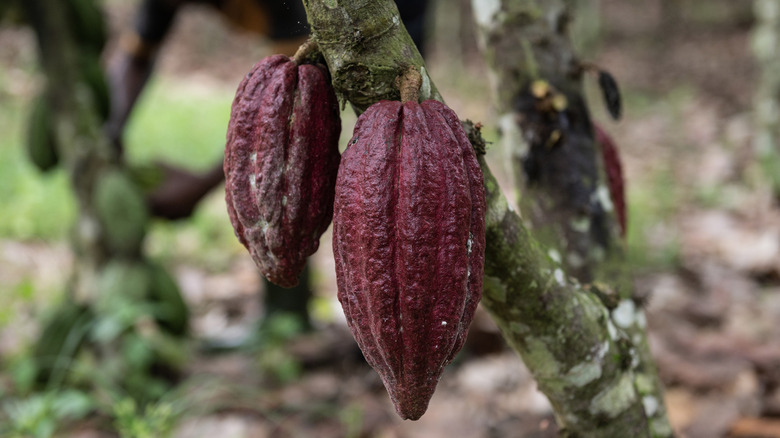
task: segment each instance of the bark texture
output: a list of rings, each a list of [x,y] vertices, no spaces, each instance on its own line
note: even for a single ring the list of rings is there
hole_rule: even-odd
[[[351,103],[358,113],[379,100],[401,100],[395,82],[396,77],[409,66],[423,67],[424,63],[420,54],[402,23],[395,3],[391,1],[357,0],[344,1],[334,0],[304,0],[312,35],[326,59],[332,76],[335,89],[340,98]],[[423,83],[420,93],[420,102],[429,99],[442,100],[426,71],[422,69]]]
[[[553,405],[558,422],[569,436],[623,437],[628,436],[672,436],[671,429],[666,418],[661,389],[654,364],[647,350],[644,312],[630,299],[621,300],[605,285],[583,285],[567,277],[562,266],[553,257],[547,257],[522,224],[522,220],[509,206],[499,189],[496,181],[483,161],[488,210],[486,221],[486,277],[482,302],[494,318],[508,342],[518,352]]]
[[[481,163],[487,197],[485,282],[482,302],[491,313],[509,342],[522,356],[553,405],[564,435],[603,437],[649,436],[671,436],[656,371],[648,352],[644,330],[644,315],[631,299],[622,299],[607,286],[583,285],[568,276],[555,251],[546,251],[529,234],[520,218],[509,206],[483,159]],[[392,83],[406,66],[414,65],[424,72],[424,66],[399,23],[392,1],[330,0],[304,0],[314,37],[318,41],[333,75],[334,85],[343,99],[350,102],[359,110],[381,99],[398,98]],[[579,95],[579,86],[571,86],[563,71],[570,71],[574,61],[571,51],[553,49],[568,44],[563,36],[546,38],[547,25],[556,29],[565,23],[566,4],[548,1],[548,7],[559,10],[559,15],[546,16],[544,23],[531,20],[544,12],[531,1],[513,2],[509,11],[503,10],[501,1],[493,0],[484,5],[474,4],[479,23],[492,22],[496,12],[518,26],[534,21],[532,38],[489,41],[493,57],[509,57],[500,50],[510,50],[514,44],[523,48],[527,66],[505,74],[509,87],[496,97],[500,108],[512,108],[514,96],[527,91],[526,84],[510,80],[512,75],[526,77],[526,69],[539,78],[540,66],[553,65],[560,72],[545,78],[568,97]],[[594,152],[590,124],[581,123],[580,146],[585,149],[582,167],[592,178],[589,187],[595,191],[598,169],[592,164]],[[593,247],[590,222],[586,228],[579,222],[577,237],[583,239],[586,252]],[[538,38],[551,50],[534,52],[529,45]],[[424,75],[432,97],[440,99],[431,80]],[[512,132],[520,133],[512,117]],[[584,102],[574,102],[576,106],[584,108]],[[510,15],[512,9],[520,15]]]

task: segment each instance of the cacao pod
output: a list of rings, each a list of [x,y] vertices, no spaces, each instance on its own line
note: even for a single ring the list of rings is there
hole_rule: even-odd
[[[28,129],[26,141],[28,156],[33,164],[42,172],[46,172],[56,167],[60,159],[58,147],[59,143],[54,125],[54,118],[47,96],[47,91],[37,96],[33,103],[28,122]],[[86,84],[91,95],[95,110],[101,122],[107,119],[110,108],[110,96],[104,73],[101,66],[99,57],[84,51],[79,57],[81,80]]]
[[[598,81],[602,94],[603,99],[610,114],[614,120],[619,120],[622,113],[621,95],[617,83],[612,75],[605,71],[601,70],[598,74]]]
[[[32,111],[29,116],[26,143],[28,156],[31,161],[40,171],[45,172],[50,170],[56,166],[59,162],[58,147],[53,125],[52,115],[45,96],[42,94],[37,97],[33,103]]]
[[[595,132],[596,142],[600,145],[610,198],[613,204],[620,229],[621,237],[625,237],[627,229],[627,216],[625,194],[624,179],[622,165],[618,150],[612,138],[597,124],[593,122],[593,127]]]
[[[95,211],[103,232],[104,242],[108,251],[123,255],[138,254],[146,233],[149,215],[143,193],[126,172],[113,168],[104,171],[100,176],[98,182],[93,188],[93,195]]]
[[[240,241],[250,252],[259,269],[271,281],[286,288],[296,285],[307,258],[317,250],[320,236],[328,227],[332,218],[335,180],[340,159],[338,141],[341,128],[338,103],[324,66],[306,64],[300,65],[284,55],[273,55],[256,64],[239,86],[233,105],[227,133],[224,167],[226,182],[226,202],[231,222]]]
[[[151,302],[153,306],[153,313],[157,322],[166,332],[175,336],[181,337],[185,337],[188,331],[189,319],[189,310],[182,296],[176,280],[168,272],[164,266],[156,263],[150,262],[148,266],[150,278],[150,285],[147,300]]]
[[[103,122],[107,120],[110,112],[110,93],[104,70],[101,65],[99,56],[91,55],[87,53],[83,53],[79,58],[81,79],[87,86],[91,94],[92,102],[100,121]]]
[[[68,12],[67,19],[69,19],[75,34],[76,41],[82,50],[87,49],[93,54],[99,55],[102,51],[108,39],[108,33],[103,13],[100,2],[93,0],[70,0],[67,2],[68,8]]]
[[[481,296],[485,242],[485,198],[482,175],[475,153],[455,113],[440,102],[430,100],[419,104],[415,102],[382,101],[372,106],[360,116],[338,172],[334,210],[333,244],[339,297],[349,326],[367,361],[380,375],[399,415],[405,419],[418,419],[425,411],[443,370],[464,344],[468,327]]]

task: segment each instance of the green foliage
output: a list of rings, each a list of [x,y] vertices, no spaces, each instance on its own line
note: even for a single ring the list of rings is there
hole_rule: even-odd
[[[102,122],[108,118],[110,110],[110,92],[105,74],[102,67],[99,54],[92,54],[82,52],[79,57],[80,67],[81,79],[87,86],[91,94],[92,101],[99,117]]]
[[[259,334],[257,365],[260,373],[271,378],[280,383],[289,383],[297,380],[302,372],[301,364],[287,350],[287,344],[294,338],[304,332],[304,325],[296,315],[281,313],[276,313],[264,320],[262,328]]]
[[[157,262],[145,262],[140,266],[109,266],[95,279],[105,293],[86,323],[74,323],[80,316],[68,311],[69,303],[49,302],[53,313],[47,325],[52,336],[44,336],[42,344],[12,358],[4,358],[2,366],[8,373],[10,386],[1,388],[0,437],[50,437],[81,416],[58,408],[67,399],[76,407],[72,390],[86,396],[134,401],[114,408],[114,402],[92,403],[97,414],[115,416],[117,430],[124,436],[167,436],[179,414],[172,411],[170,403],[149,404],[170,393],[171,385],[163,376],[174,373],[189,360],[188,342],[181,340],[188,328],[188,311],[175,282],[163,267],[175,258],[186,257],[189,262],[225,268],[231,255],[240,249],[227,220],[220,194],[215,193],[190,221],[179,223],[157,222],[153,223],[150,248]],[[0,238],[61,240],[67,238],[74,222],[76,207],[67,176],[60,168],[44,175],[31,164],[25,149],[25,129],[32,103],[31,94],[7,94],[12,78],[0,70],[0,145],[0,199],[9,215],[0,215]],[[134,165],[144,169],[149,161],[162,158],[175,165],[205,167],[215,164],[223,153],[225,129],[233,91],[211,92],[193,96],[165,85],[146,90],[154,105],[141,104],[137,109],[127,137],[128,154]],[[50,292],[40,290],[34,278],[23,277],[0,298],[0,324],[13,323],[20,305],[34,305]],[[124,218],[136,214],[143,206],[137,196],[130,196],[136,201],[134,206],[116,209],[111,206],[102,210],[105,215]],[[83,342],[98,343],[111,360],[92,349],[77,348]],[[101,196],[108,205],[113,198],[129,198],[108,193],[104,185]],[[43,367],[52,372],[43,386],[39,381]],[[213,251],[214,245],[222,246],[226,251]]]
[[[107,265],[95,279],[101,290],[101,300],[87,311],[68,301],[47,303],[52,315],[43,321],[41,342],[12,358],[2,357],[2,367],[9,378],[0,381],[0,437],[50,437],[67,430],[69,424],[91,414],[113,417],[116,430],[124,437],[168,437],[180,414],[173,402],[159,400],[172,394],[170,375],[176,375],[191,357],[185,337],[189,325],[188,310],[173,279],[163,268],[173,257],[191,257],[191,261],[220,269],[226,267],[231,254],[240,249],[228,222],[220,194],[214,194],[192,220],[185,223],[154,222],[152,238],[161,244],[150,243],[157,260],[129,266],[121,261]],[[35,75],[35,62],[0,70],[0,201],[8,214],[0,215],[0,239],[26,239],[65,240],[72,229],[77,208],[66,173],[56,167],[44,175],[30,161],[25,148],[27,122],[38,89],[34,80],[18,85],[20,73]],[[234,90],[185,91],[169,82],[155,83],[147,90],[141,103],[136,109],[125,139],[129,160],[140,169],[155,159],[186,167],[207,168],[218,162],[224,149],[225,131]],[[112,175],[97,188],[98,209],[103,221],[112,223],[108,231],[120,233],[110,239],[115,246],[131,242],[141,234],[137,224],[146,222],[144,201],[123,176]],[[35,277],[23,277],[0,295],[0,325],[14,324],[20,305],[35,306],[43,295]],[[84,72],[103,110],[107,109],[104,84],[93,58],[82,59]],[[280,364],[269,365],[287,380],[297,377],[300,369],[292,358],[282,355]],[[295,328],[280,322],[269,333],[270,344],[279,345]],[[94,47],[99,47],[102,30],[82,25],[80,36]],[[144,182],[159,182],[158,175],[142,175]],[[85,10],[83,20],[93,20],[96,11]],[[226,251],[213,251],[215,245],[224,247]],[[78,4],[96,3],[92,0],[73,2]],[[129,226],[113,227],[124,220]],[[136,248],[122,247],[126,253]],[[96,348],[83,348],[86,343]]]
[[[114,259],[104,267],[99,279],[100,294],[96,303],[95,326],[91,333],[91,339],[96,342],[99,350],[112,352],[104,358],[98,372],[104,381],[139,400],[146,401],[157,399],[170,389],[170,382],[154,373],[155,368],[175,375],[189,357],[185,337],[187,332],[188,310],[179,293],[178,288],[162,267],[142,262],[132,262]]]
[[[364,411],[362,406],[358,404],[351,404],[338,413],[340,423],[341,423],[344,429],[344,436],[347,438],[356,438],[360,436],[364,420]]]
[[[35,363],[36,369],[35,378],[36,382],[57,385],[63,380],[65,374],[70,367],[71,362],[85,339],[92,324],[93,316],[90,309],[82,305],[67,300],[54,309],[43,325],[42,333],[38,341],[33,347],[31,356]]]
[[[58,164],[59,159],[50,109],[45,95],[41,94],[35,100],[31,111],[28,117],[28,125],[26,143],[28,156],[30,160],[37,168],[43,172],[50,170]]]
[[[29,276],[25,276],[16,284],[10,287],[7,293],[0,294],[0,327],[12,321],[16,311],[16,306],[23,303],[31,303],[35,298],[35,288],[33,280]]]
[[[73,25],[76,35],[76,40],[82,49],[86,48],[95,53],[99,54],[102,50],[108,38],[107,28],[99,0],[69,0],[68,5],[69,20]]]
[[[24,399],[12,399],[2,403],[2,415],[7,421],[0,429],[2,436],[7,436],[11,438],[21,438],[25,437],[46,438],[53,436],[60,423],[83,418],[95,408],[95,402],[91,396],[78,390],[68,389],[34,394]]]
[[[187,306],[182,297],[178,286],[173,278],[164,267],[158,264],[152,263],[149,267],[149,272],[151,281],[148,298],[153,304],[152,314],[161,326],[167,331],[175,335],[182,336],[186,334],[188,330],[189,318],[189,312]]]
[[[189,92],[166,81],[155,81],[145,92],[135,110],[127,131],[125,144],[129,160],[137,167],[154,160],[161,160],[180,166],[204,169],[217,163],[222,155],[233,90],[223,89],[217,91]],[[66,173],[56,169],[43,176],[30,162],[25,149],[27,121],[32,107],[32,96],[3,93],[5,89],[12,89],[11,79],[0,70],[0,95],[4,103],[0,107],[0,199],[5,211],[14,213],[0,216],[0,238],[31,239],[64,239],[71,228],[76,214],[76,205]],[[215,243],[224,246],[230,255],[232,246],[237,251],[236,240],[229,225],[225,219],[221,196],[215,195],[215,202],[203,213],[197,212],[193,220],[183,224],[157,223],[152,231],[155,240],[163,239],[159,246],[152,245],[155,255],[166,257],[175,255],[178,250],[190,251],[190,247],[182,248],[182,239],[190,246],[194,240],[198,248],[208,248]],[[195,254],[209,255],[207,251],[200,251]]]
[[[113,413],[115,418],[114,425],[122,438],[163,438],[171,436],[172,430],[178,419],[178,413],[170,403],[163,402],[156,404],[148,404],[143,410],[137,406],[136,402],[131,398],[124,398],[115,403]]]
[[[23,398],[14,398],[4,401],[0,406],[0,435],[9,438],[52,438],[70,422],[83,419],[94,412],[114,418],[113,424],[120,436],[130,438],[162,438],[169,437],[181,414],[181,410],[174,403],[165,401],[140,406],[130,397],[113,398],[108,402],[102,402],[89,393],[73,389],[59,389],[39,393],[35,393]]]
[[[43,336],[29,353],[5,362],[12,380],[11,393],[17,395],[2,407],[8,418],[0,428],[0,436],[21,436],[47,437],[67,425],[67,421],[80,419],[93,408],[103,415],[117,415],[123,436],[166,436],[160,432],[169,429],[174,420],[169,410],[150,407],[134,416],[130,408],[113,412],[113,400],[127,398],[143,405],[160,400],[171,390],[171,383],[151,370],[173,370],[186,362],[190,356],[183,341],[151,327],[139,330],[148,314],[148,302],[125,300],[113,309],[102,313],[84,312],[82,307],[67,301],[56,308],[44,330]],[[94,406],[85,402],[83,397],[101,397],[109,396],[112,402]],[[78,348],[85,341],[97,342],[98,348]]]
[[[171,389],[171,380],[165,376],[176,376],[190,357],[187,340],[188,310],[178,291],[178,287],[161,265],[115,259],[102,268],[96,280],[101,293],[94,305],[88,307],[66,300],[54,307],[51,316],[44,321],[41,335],[26,357],[17,358],[11,365],[16,392],[22,394],[37,388],[53,389],[70,386],[130,396],[141,402],[155,401]]]

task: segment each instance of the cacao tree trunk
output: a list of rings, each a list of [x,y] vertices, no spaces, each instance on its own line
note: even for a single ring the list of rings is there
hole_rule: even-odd
[[[521,356],[550,400],[565,435],[609,437],[646,436],[671,437],[672,432],[666,417],[661,387],[646,343],[644,313],[629,299],[621,300],[609,286],[584,285],[568,274],[559,257],[549,257],[549,252],[530,236],[521,219],[510,207],[483,158],[481,162],[487,195],[485,283],[482,302],[491,314],[509,343]],[[391,0],[304,0],[313,37],[318,43],[329,66],[337,93],[359,111],[382,99],[399,99],[394,80],[408,66],[419,67],[424,79],[421,99],[433,98],[441,100],[420,56],[400,23],[397,11]],[[546,79],[571,96],[578,111],[587,118],[587,110],[579,95],[579,82],[571,82],[564,74],[575,61],[571,50],[534,52],[531,41],[514,35],[514,42],[526,52],[521,55],[536,65],[536,74],[544,69]],[[477,25],[492,21],[500,8],[508,22],[524,24],[544,11],[534,2],[508,2],[492,1],[486,14],[483,5],[475,4],[475,13],[483,18]],[[593,163],[593,134],[589,127],[581,127],[577,142],[585,151],[572,150],[572,154],[582,154],[580,170],[589,180],[588,190],[595,190],[599,171]],[[505,80],[509,87],[496,97],[499,108],[510,111],[513,97],[523,90],[524,82]],[[545,38],[544,27],[536,27],[532,33],[546,45],[568,46],[564,37]],[[578,232],[572,236],[583,241],[580,247],[587,258],[596,245],[590,233]],[[495,58],[512,56],[498,51],[510,49],[510,40],[490,42]],[[561,12],[565,12],[565,4],[548,1]],[[560,70],[548,72],[547,65],[555,65]],[[514,73],[529,78],[524,68]],[[551,192],[547,198],[555,200],[560,194]],[[560,209],[567,209],[566,201],[558,201]],[[537,56],[552,56],[542,62]],[[502,118],[501,127],[511,125]]]
[[[149,212],[141,190],[123,166],[102,129],[97,106],[82,68],[85,56],[99,57],[99,48],[85,55],[84,39],[89,30],[73,21],[83,3],[58,0],[30,0],[23,3],[26,14],[34,29],[39,43],[41,65],[47,79],[46,94],[61,164],[69,176],[79,213],[72,235],[75,267],[62,308],[44,329],[41,337],[33,349],[41,382],[62,379],[83,342],[103,362],[118,365],[105,367],[105,377],[140,399],[151,395],[151,368],[156,367],[164,372],[173,371],[169,366],[183,363],[185,356],[180,338],[187,332],[187,309],[173,280],[162,267],[144,257],[142,246],[149,220]],[[138,346],[140,341],[147,359],[122,356],[131,345]],[[83,311],[72,311],[74,301]]]
[[[591,122],[581,91],[582,69],[568,39],[571,9],[564,1],[538,2],[487,1],[473,0],[473,8],[484,56],[490,69],[496,104],[500,114],[499,121],[515,179],[518,204],[526,217],[533,223],[535,236],[548,246],[556,248],[567,271],[583,282],[593,281],[595,269],[604,261],[614,239],[615,229],[609,217],[609,207],[599,195],[609,193],[600,177]],[[546,115],[540,115],[535,96],[528,92],[533,80],[543,80],[555,94],[565,96],[568,120],[552,120]],[[554,145],[555,135],[561,137]]]
[[[67,16],[66,4],[56,0],[32,0],[24,3],[26,14],[36,32],[40,51],[40,59],[47,81],[46,89],[47,101],[54,113],[54,126],[60,145],[59,153],[69,174],[78,205],[79,215],[73,238],[74,251],[78,254],[77,269],[71,284],[77,301],[95,300],[95,269],[104,262],[106,254],[100,237],[105,234],[95,208],[93,194],[99,173],[104,169],[112,165],[113,156],[105,138],[101,132],[96,110],[90,100],[86,85],[79,78],[77,47],[69,21],[61,18]]]

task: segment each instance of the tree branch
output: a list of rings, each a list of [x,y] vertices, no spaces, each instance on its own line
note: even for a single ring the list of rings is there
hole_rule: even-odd
[[[333,0],[303,0],[312,32],[312,38],[316,40],[328,64],[336,91],[340,98],[350,102],[359,113],[379,100],[400,100],[400,94],[393,81],[409,66],[424,67],[423,59],[402,23],[394,1],[352,0],[346,2]],[[426,71],[422,69],[423,85],[420,95],[421,100],[441,98]]]
[[[568,39],[570,12],[563,0],[546,1],[472,0],[480,44],[490,70],[496,105],[500,113],[499,121],[515,179],[515,186],[523,189],[518,194],[518,201],[524,216],[532,221],[536,238],[559,251],[566,270],[583,282],[591,282],[595,272],[605,259],[617,233],[609,217],[611,206],[603,197],[608,191],[599,175],[599,162],[596,157],[591,120],[582,93],[582,69]],[[559,99],[559,106],[553,109],[544,108],[546,99]],[[549,98],[540,98],[540,93],[549,93]],[[543,85],[542,90],[530,88],[537,85]]]
[[[545,255],[523,226],[521,218],[510,208],[488,166],[482,161],[488,205],[487,221],[486,278],[482,303],[489,311],[509,343],[520,355],[553,405],[560,425],[574,436],[622,437],[631,436],[671,436],[671,430],[666,419],[662,395],[653,363],[640,353],[647,347],[645,336],[633,340],[625,329],[633,327],[645,327],[643,311],[630,305],[633,301],[620,301],[612,310],[603,304],[612,293],[606,286],[583,285],[567,277],[559,263]]]

